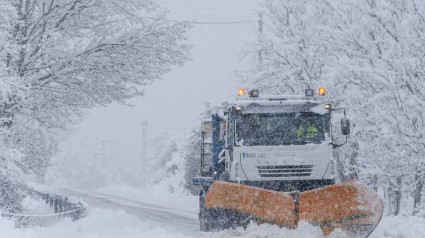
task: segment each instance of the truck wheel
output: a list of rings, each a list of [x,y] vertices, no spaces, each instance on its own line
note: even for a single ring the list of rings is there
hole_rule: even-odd
[[[199,197],[199,217],[200,227],[200,231],[204,232],[208,232],[212,230],[211,229],[209,223],[209,218],[210,220],[209,213],[205,207],[205,200],[203,191],[201,191]]]
[[[201,191],[199,197],[199,213],[200,231],[205,232],[212,232],[230,228],[233,226],[234,221],[230,220],[230,218],[229,211],[222,209],[217,209],[211,208],[213,209],[207,210],[205,207],[205,198],[204,191]]]

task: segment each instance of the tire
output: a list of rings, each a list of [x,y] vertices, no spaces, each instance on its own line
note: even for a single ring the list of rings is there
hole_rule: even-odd
[[[235,213],[225,209],[218,209],[212,208],[208,210],[205,207],[205,190],[201,190],[199,197],[199,214],[200,232],[213,232],[236,227],[236,223],[239,217]]]
[[[211,231],[210,224],[209,225],[210,220],[209,213],[206,209],[205,206],[205,202],[204,191],[201,191],[199,197],[199,215],[200,231],[203,232],[207,232]]]

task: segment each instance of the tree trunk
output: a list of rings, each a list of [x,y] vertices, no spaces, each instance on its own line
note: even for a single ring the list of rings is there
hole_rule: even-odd
[[[401,176],[398,176],[396,180],[397,182],[397,187],[395,191],[395,210],[394,215],[399,215],[400,213],[401,198],[402,196],[401,197],[402,178]]]
[[[392,215],[393,213],[393,201],[392,196],[393,192],[390,179],[388,178],[387,177],[385,184],[384,194],[384,198],[386,205],[385,207],[387,207],[387,215]]]
[[[418,212],[421,205],[422,190],[424,182],[424,181],[421,175],[416,174],[415,177],[415,182],[416,184],[414,192],[414,206],[413,215],[414,215]]]
[[[378,191],[378,179],[377,175],[373,175],[372,184],[374,190],[377,191]]]

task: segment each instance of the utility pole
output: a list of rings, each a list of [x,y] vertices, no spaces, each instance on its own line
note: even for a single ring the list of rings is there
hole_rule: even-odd
[[[148,122],[147,120],[143,120],[141,124],[141,158],[140,156],[141,162],[140,160],[141,168],[141,176],[143,176],[145,175],[145,171],[147,160],[147,144],[148,126]]]
[[[263,33],[263,14],[261,11],[258,15],[259,18],[258,23],[258,28],[260,35]]]
[[[263,14],[261,11],[258,15],[258,39],[259,43],[261,43],[263,38],[262,33],[263,35]],[[258,56],[259,64],[263,63],[262,62],[262,51],[261,48],[258,52]]]

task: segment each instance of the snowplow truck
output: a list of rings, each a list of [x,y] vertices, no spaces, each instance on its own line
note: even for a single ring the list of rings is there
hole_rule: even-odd
[[[199,198],[199,212],[200,230],[205,232],[245,226],[250,222],[274,224],[294,230],[300,221],[306,221],[313,225],[321,227],[324,235],[328,235],[335,229],[342,229],[351,237],[367,237],[379,223],[383,212],[383,202],[376,192],[358,179],[336,183],[336,166],[332,151],[346,143],[351,126],[345,115],[345,110],[332,107],[326,100],[324,87],[317,90],[306,89],[305,95],[295,96],[260,96],[258,90],[253,90],[246,94],[239,88],[236,101],[228,104],[222,111],[212,114],[211,118],[202,122],[201,137],[201,176],[193,179],[193,184],[201,186]],[[333,134],[338,125],[332,125],[334,114],[341,117],[341,130]],[[340,139],[345,137],[345,143],[339,144],[335,143],[337,135]]]

